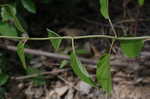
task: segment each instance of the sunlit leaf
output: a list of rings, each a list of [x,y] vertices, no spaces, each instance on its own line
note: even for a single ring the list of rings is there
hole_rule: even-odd
[[[109,19],[109,6],[108,8],[109,1],[107,0],[99,0],[100,6],[100,11],[104,18]]]
[[[62,39],[52,39],[50,40],[51,42],[53,47],[57,50],[59,48],[62,41]],[[53,31],[49,29],[47,29],[48,33],[48,36],[51,37],[60,37],[58,34]]]
[[[3,73],[0,73],[0,86],[4,85],[8,80],[9,76]]]
[[[26,70],[28,75],[36,75],[36,76],[31,78],[32,81],[34,85],[42,85],[46,84],[46,82],[44,78],[44,76],[40,75],[41,71],[40,70],[36,68],[28,67]]]
[[[25,43],[22,41],[21,40],[17,46],[17,53],[21,61],[24,68],[25,70],[27,67],[25,60],[24,47]]]
[[[112,81],[110,67],[110,61],[109,63],[110,59],[110,55],[108,54],[103,55],[99,60],[98,60],[96,72],[96,77],[99,84],[102,88],[102,89],[108,93],[111,93],[112,89]]]
[[[138,0],[139,5],[142,6],[144,5],[144,0]]]
[[[94,82],[91,78],[91,77],[88,73],[85,67],[83,67],[81,63],[78,59],[75,53],[73,52],[70,57],[71,59],[71,65],[73,70],[78,77],[85,82],[93,86],[95,86],[95,83]]]
[[[132,58],[136,57],[140,54],[141,50],[142,49],[144,45],[144,41],[142,40],[123,40],[119,43],[121,43],[121,48],[124,54],[130,58]]]
[[[11,25],[6,23],[1,23],[0,21],[0,35],[7,36],[17,36],[18,32],[17,34],[17,31],[15,27]]]
[[[34,0],[21,0],[23,7],[27,10],[32,13],[36,13],[36,7],[33,1]]]

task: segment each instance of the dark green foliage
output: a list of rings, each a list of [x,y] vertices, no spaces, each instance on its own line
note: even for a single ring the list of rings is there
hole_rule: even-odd
[[[21,40],[20,41],[17,46],[17,53],[22,64],[28,76],[29,75],[35,75],[35,76],[31,78],[32,82],[37,85],[42,85],[46,84],[46,82],[44,78],[45,77],[41,75],[41,71],[36,68],[31,67],[27,67],[24,50],[25,48],[25,44],[29,38],[19,38],[20,35],[21,37],[24,32],[24,34],[26,33],[27,35],[27,32],[22,25],[21,21],[18,17],[20,13],[18,11],[17,6],[21,4],[24,9],[26,9],[26,11],[34,14],[38,11],[34,0],[15,0],[9,4],[7,4],[1,5],[1,19],[2,19],[0,23],[0,35],[3,36],[12,36],[17,38],[17,40]],[[77,55],[89,53],[87,51],[83,50],[75,50],[74,43],[75,37],[68,36],[66,36],[70,38],[67,40],[71,40],[73,41],[72,46],[73,51],[70,56],[70,60],[71,66],[74,72],[80,79],[94,87],[100,87],[105,91],[108,93],[112,93],[112,83],[111,74],[110,67],[111,69],[110,62],[110,53],[106,54],[101,57],[100,58],[97,63],[96,73],[96,77],[97,83],[93,80],[91,76],[86,69],[82,64],[78,58]],[[137,57],[140,53],[140,52],[144,45],[144,40],[121,40],[120,42],[121,48],[124,54],[130,58],[132,58]],[[72,9],[82,0],[65,0],[67,1],[61,0],[45,0],[40,2],[48,3],[57,4],[56,8],[61,9],[59,8],[63,8],[67,13],[68,9],[72,11]],[[44,39],[46,40],[50,40],[52,47],[56,50],[58,50],[61,44],[63,38],[55,32],[49,29],[47,29],[48,33],[48,38]],[[99,0],[100,9],[99,9],[102,16],[110,22],[109,9],[109,0]],[[5,61],[1,58],[0,59],[0,86],[4,85],[8,82],[9,76],[5,73],[3,69],[4,67],[1,61]],[[60,68],[62,68],[69,63],[68,59],[61,62]],[[138,2],[140,6],[144,5],[144,0],[138,0]],[[1,92],[4,92],[2,88],[0,88],[0,95],[1,97]],[[110,23],[110,24],[113,30],[114,29],[112,23]],[[118,39],[112,37],[111,39]],[[106,38],[108,37],[110,40],[110,37],[107,36]],[[92,37],[93,36],[89,37],[92,38]],[[42,40],[39,38],[38,38],[38,39]]]

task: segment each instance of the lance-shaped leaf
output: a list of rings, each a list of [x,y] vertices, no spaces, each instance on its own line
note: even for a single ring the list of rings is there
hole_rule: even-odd
[[[138,0],[139,5],[142,6],[144,5],[144,0]]]
[[[25,60],[24,48],[25,42],[24,41],[20,41],[18,45],[17,46],[17,53],[21,61],[24,68],[25,70],[27,67]]]
[[[100,11],[103,16],[105,19],[109,19],[109,6],[108,8],[109,1],[107,0],[99,0],[100,6]]]
[[[80,79],[89,84],[93,86],[95,86],[96,85],[93,80],[92,80],[90,75],[88,73],[85,67],[83,67],[81,63],[74,52],[70,54],[72,55],[70,57],[71,61],[71,65],[74,72]]]
[[[53,47],[57,50],[59,48],[62,41],[62,39],[52,39],[50,40],[51,42]],[[58,34],[53,31],[49,29],[47,29],[48,33],[48,37],[60,37]]]
[[[121,42],[120,40],[122,52],[127,56],[130,58],[132,58],[136,57],[140,54],[141,50],[142,49],[144,45],[144,41],[142,40],[122,40]]]
[[[12,25],[5,23],[1,23],[0,21],[0,35],[7,36],[17,36],[18,33],[17,32],[16,28]]]
[[[109,63],[110,59],[110,55],[108,54],[106,54],[102,56],[99,60],[97,64],[96,77],[99,84],[102,88],[102,89],[108,93],[111,93],[112,89],[112,81],[110,67],[110,61]]]
[[[21,0],[21,2],[24,8],[30,12],[32,13],[36,13],[36,7],[33,1],[34,0]]]

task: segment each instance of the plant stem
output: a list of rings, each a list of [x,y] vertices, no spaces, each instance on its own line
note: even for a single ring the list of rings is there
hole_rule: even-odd
[[[113,32],[115,37],[117,38],[117,33],[114,27],[110,18],[108,20],[112,29]],[[109,50],[109,54],[111,54],[111,51],[114,45],[115,41],[115,39],[113,39]]]
[[[72,40],[72,47],[73,53],[77,53],[75,51],[74,39],[73,36],[71,40]]]
[[[117,37],[117,33],[114,27],[110,18],[108,20],[112,29],[113,32],[115,37]]]
[[[136,37],[118,37],[106,35],[88,35],[84,36],[77,36],[73,37],[74,41],[76,39],[82,39],[97,38],[105,38],[109,39],[122,40],[150,40],[150,36],[146,36]],[[8,36],[0,36],[0,39],[3,39],[1,38],[6,39],[10,39],[23,40],[23,39],[30,40],[43,40],[58,39],[68,39],[72,40],[72,36],[68,36],[58,37],[52,37],[38,38],[22,37]]]

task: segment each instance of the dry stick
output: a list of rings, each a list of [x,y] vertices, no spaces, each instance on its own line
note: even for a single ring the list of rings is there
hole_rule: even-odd
[[[25,53],[39,56],[46,56],[46,57],[58,59],[63,60],[70,60],[70,57],[67,55],[62,55],[57,53],[53,53],[44,51],[38,50],[33,49],[25,48]],[[113,66],[118,67],[125,67],[129,65],[129,64],[125,62],[119,61],[116,62],[115,59],[124,60],[128,59],[124,57],[119,58],[121,57],[112,57],[111,60],[110,64]],[[96,68],[96,66],[95,66],[97,62],[97,60],[83,58],[79,57],[80,61],[86,64],[88,64],[87,67],[94,68]],[[14,46],[8,45],[4,46],[0,45],[0,48],[6,49],[12,51],[16,52],[17,48]],[[142,56],[150,56],[150,53],[148,52],[144,52],[143,51]]]
[[[25,53],[35,55],[39,55],[37,56],[41,55],[39,56],[44,56],[52,58],[59,59],[70,60],[70,57],[66,55],[62,55],[57,53],[52,53],[44,51],[38,50],[33,49],[25,48],[24,52],[25,50]],[[81,58],[82,57],[78,58],[84,63],[94,65],[96,64],[96,60]],[[0,45],[1,48],[13,51],[16,51],[18,49],[14,46],[8,45],[4,46]]]
[[[58,71],[55,70],[47,72],[43,72],[36,74],[29,75],[16,77],[11,77],[12,80],[20,80],[32,78],[36,77],[40,75],[55,75],[59,73],[68,71],[70,69],[66,69],[64,70],[56,70]]]

